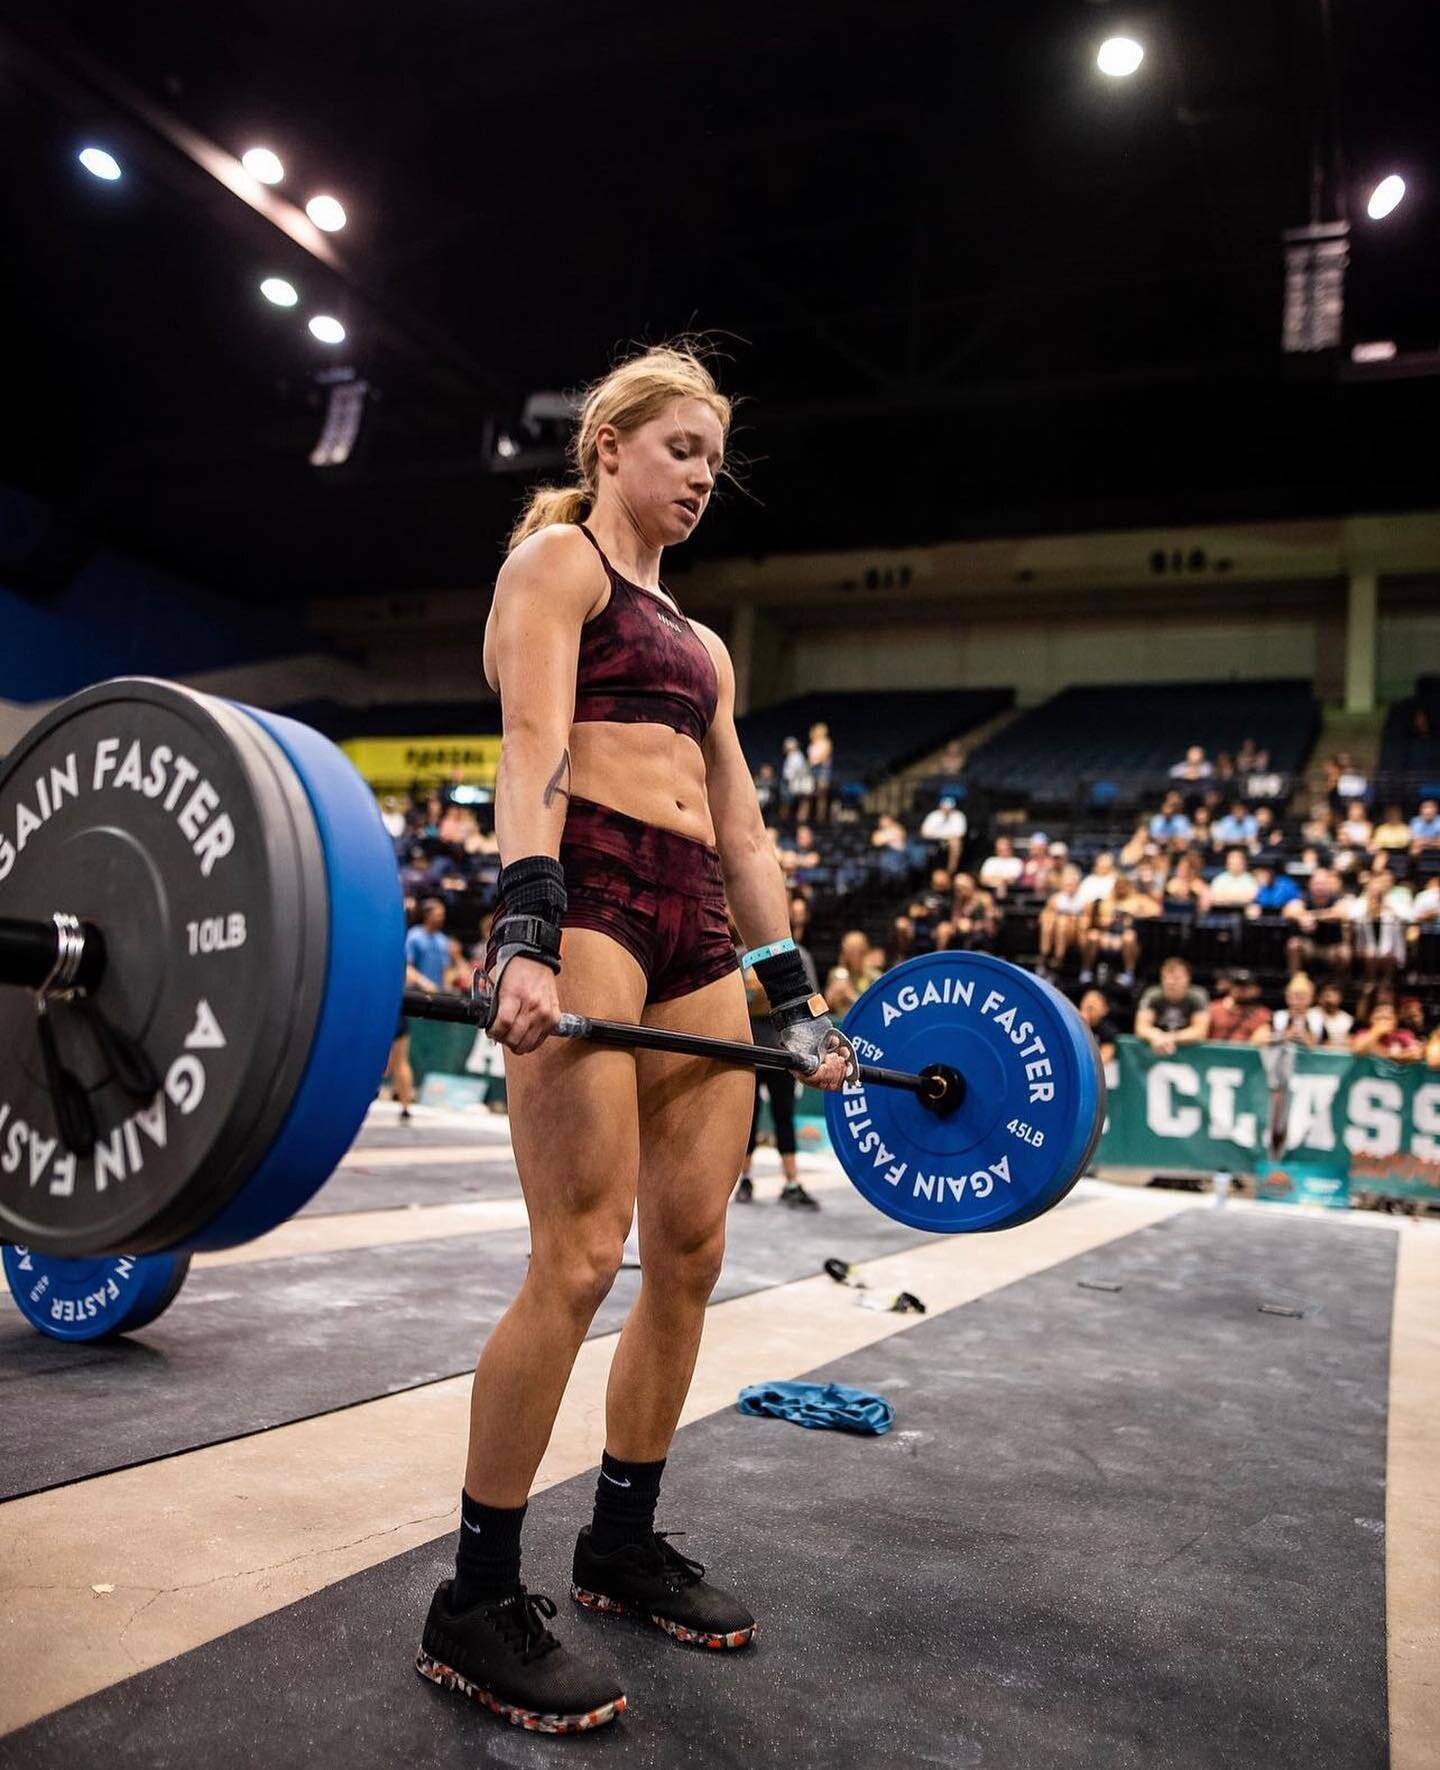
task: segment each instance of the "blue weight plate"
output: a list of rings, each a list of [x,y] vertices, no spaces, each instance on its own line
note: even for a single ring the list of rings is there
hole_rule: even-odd
[[[1068,1176],[1062,1170],[1057,1172],[1054,1186],[1049,1195],[1020,1217],[1012,1219],[998,1227],[1015,1227],[1040,1215],[1060,1202],[1086,1172],[1103,1130],[1106,1111],[1106,1089],[1103,1064],[1095,1041],[1077,1011],[1059,991],[1032,976],[1030,981],[1039,983],[1055,997],[1076,1049],[1078,1062],[1089,1068],[1094,1090],[1093,1118],[1086,1142]],[[1082,1105],[1088,1093],[1082,1084],[1079,1095]]]
[[[394,851],[372,792],[344,756],[322,736],[295,720],[244,706],[242,711],[279,745],[305,788],[324,852],[328,904],[306,905],[304,914],[317,920],[329,913],[323,1000],[309,1057],[290,1108],[271,1146],[238,1195],[188,1246],[211,1250],[254,1239],[295,1214],[322,1186],[356,1136],[385,1067],[403,990],[404,915]]]
[[[949,1065],[966,1079],[965,1099],[957,1110],[941,1117],[906,1091],[863,1082],[826,1097],[827,1128],[837,1155],[856,1188],[879,1209],[907,1225],[945,1234],[1007,1228],[1048,1210],[1079,1178],[1103,1116],[1103,1085],[1091,1042],[1073,1007],[1057,991],[1025,971],[989,955],[950,950],[914,958],[888,972],[857,1001],[843,1024],[862,1062],[915,1073],[935,1064]]]
[[[91,1342],[138,1330],[159,1316],[181,1288],[190,1264],[187,1254],[107,1255],[84,1259],[59,1258],[13,1244],[3,1248],[4,1272],[17,1306],[30,1324],[49,1337],[72,1342]]]

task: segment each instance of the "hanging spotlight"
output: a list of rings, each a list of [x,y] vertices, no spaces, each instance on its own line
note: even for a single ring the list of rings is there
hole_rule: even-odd
[[[1367,205],[1367,213],[1372,220],[1384,219],[1395,210],[1403,199],[1406,191],[1405,181],[1399,174],[1391,174],[1381,180],[1370,194]]]
[[[327,315],[315,315],[308,323],[308,328],[314,337],[321,342],[328,345],[337,345],[345,341],[346,335],[345,327],[337,318]]]
[[[279,184],[284,178],[284,167],[276,154],[266,147],[252,147],[241,156],[241,165],[260,182],[268,185]]]
[[[97,147],[89,146],[80,151],[78,158],[81,165],[96,178],[110,182],[119,180],[122,175],[122,170],[117,160],[106,151]]]
[[[1111,77],[1125,77],[1135,73],[1143,62],[1145,52],[1143,46],[1135,40],[1124,37],[1109,38],[1101,45],[1097,55],[1097,65],[1100,71]]]
[[[270,277],[263,280],[260,285],[260,291],[267,300],[278,306],[287,308],[295,306],[299,299],[297,291],[291,283],[281,277]]]
[[[322,194],[311,198],[306,205],[306,214],[315,226],[326,232],[335,232],[345,228],[347,217],[344,208],[333,196]]]

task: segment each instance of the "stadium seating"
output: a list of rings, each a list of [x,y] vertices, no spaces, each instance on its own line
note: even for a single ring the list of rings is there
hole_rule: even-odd
[[[737,723],[742,746],[753,771],[767,762],[779,768],[784,737],[795,736],[804,746],[812,723],[826,722],[834,744],[836,777],[871,785],[984,723],[1013,704],[1013,690],[913,690],[826,692],[803,695],[743,716]]]
[[[973,753],[965,777],[973,785],[1028,798],[1033,803],[1070,803],[1083,789],[1095,804],[1129,802],[1165,783],[1170,769],[1192,744],[1202,744],[1211,758],[1223,750],[1233,755],[1247,737],[1269,754],[1271,771],[1292,778],[1303,765],[1319,729],[1318,709],[1308,682],[1283,680],[1238,683],[1142,685],[1070,688],[1018,719]]]

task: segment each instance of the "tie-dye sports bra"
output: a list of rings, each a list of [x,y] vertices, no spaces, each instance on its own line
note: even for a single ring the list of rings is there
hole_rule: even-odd
[[[588,528],[581,524],[580,529],[594,547],[610,580],[611,594],[603,610],[582,627],[573,722],[658,723],[702,743],[715,714],[719,686],[710,654],[689,623],[657,595],[631,583],[614,569]]]

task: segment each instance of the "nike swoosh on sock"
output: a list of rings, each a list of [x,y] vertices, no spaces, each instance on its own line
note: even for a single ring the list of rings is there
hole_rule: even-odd
[[[618,1487],[625,1488],[629,1488],[633,1485],[629,1478],[616,1478],[601,1470],[601,1479],[605,1480]]]

